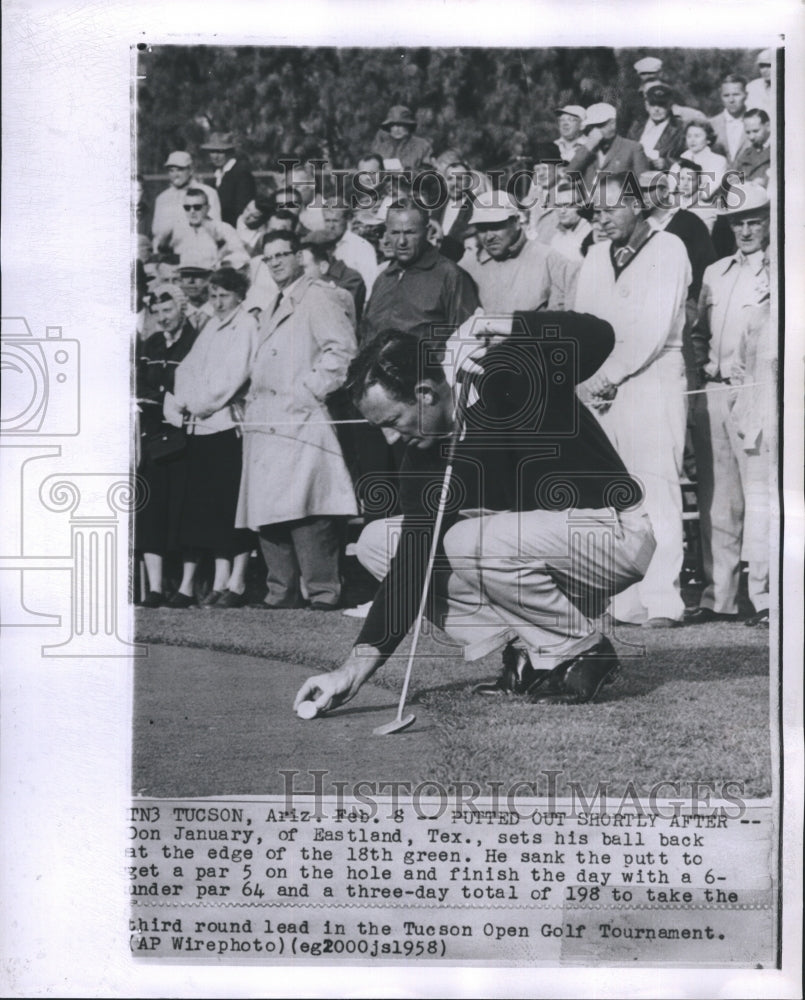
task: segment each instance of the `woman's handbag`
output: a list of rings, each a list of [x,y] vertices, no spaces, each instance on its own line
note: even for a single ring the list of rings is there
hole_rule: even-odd
[[[184,427],[177,427],[169,425],[163,427],[158,431],[145,439],[145,454],[153,461],[163,461],[181,454],[186,449],[187,437]]]

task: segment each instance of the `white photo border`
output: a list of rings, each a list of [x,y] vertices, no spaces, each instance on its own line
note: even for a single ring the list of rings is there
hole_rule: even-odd
[[[235,0],[228,3],[80,2],[60,0],[6,0],[3,9],[3,316],[25,316],[35,335],[55,324],[82,340],[82,441],[63,439],[59,445],[79,473],[126,473],[129,459],[130,211],[132,68],[131,45],[171,43],[329,45],[655,45],[786,46],[786,121],[801,121],[805,22],[798,2],[702,2],[679,9],[661,3],[589,2],[488,3],[481,0],[391,3],[324,0],[298,4]],[[326,970],[136,964],[123,941],[129,911],[122,859],[122,819],[130,799],[132,668],[128,661],[43,661],[22,628],[3,633],[2,714],[2,980],[7,995],[21,996],[580,996],[799,996],[802,878],[802,486],[803,213],[802,173],[805,151],[801,130],[791,127],[786,136],[786,310],[785,432],[784,691],[779,720],[784,751],[783,970],[558,969],[514,969],[413,967],[378,970],[340,967],[337,978]]]

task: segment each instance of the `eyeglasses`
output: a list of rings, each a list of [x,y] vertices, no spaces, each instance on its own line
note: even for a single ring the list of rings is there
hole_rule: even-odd
[[[283,252],[278,252],[273,255],[263,255],[263,259],[269,264],[291,256],[295,255],[294,251],[285,251]]]
[[[183,207],[186,212],[205,209],[208,205],[205,203],[191,203],[189,204],[185,204]]]

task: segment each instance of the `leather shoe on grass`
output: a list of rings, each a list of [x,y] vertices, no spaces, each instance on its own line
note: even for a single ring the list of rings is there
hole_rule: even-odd
[[[194,598],[183,594],[177,591],[167,603],[167,607],[174,609],[187,609],[194,604]]]
[[[504,696],[527,696],[531,688],[535,685],[539,686],[547,679],[551,672],[546,670],[536,670],[533,666],[526,650],[510,642],[503,651],[502,658],[503,670],[496,681],[477,684],[472,689],[474,694],[497,697]]]
[[[594,647],[580,654],[567,664],[562,683],[572,703],[582,704],[594,700],[604,685],[613,682],[620,667],[615,651],[608,639],[602,638]]]
[[[340,609],[340,603],[331,603],[319,601],[312,601],[309,605],[309,610],[315,611],[330,612],[335,611]]]
[[[704,607],[699,607],[686,613],[683,624],[688,625],[693,625],[717,622],[734,622],[738,621],[738,614],[728,614],[716,612],[711,609]]]
[[[293,601],[280,602],[276,604],[270,604],[263,601],[254,602],[249,604],[249,608],[266,611],[285,610],[297,610],[306,607],[305,602],[300,599]]]
[[[248,603],[244,592],[239,594],[225,589],[222,593],[215,606],[218,609],[223,609],[242,608]]]
[[[217,606],[220,599],[223,593],[222,591],[212,590],[199,602],[199,607],[204,608],[211,608]]]
[[[143,607],[153,609],[161,607],[165,601],[162,592],[150,590],[142,604]]]
[[[769,627],[769,609],[763,609],[744,619],[744,626],[753,627],[759,626],[764,627]]]

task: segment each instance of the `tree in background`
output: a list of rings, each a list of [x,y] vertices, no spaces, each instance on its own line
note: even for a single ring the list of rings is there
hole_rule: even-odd
[[[567,103],[611,102],[619,108],[621,133],[643,112],[633,62],[648,53],[664,60],[663,76],[676,88],[679,102],[700,107],[708,116],[720,110],[718,83],[729,71],[754,76],[754,51],[734,49],[486,48],[322,48],[190,46],[157,46],[141,52],[138,59],[138,169],[144,173],[161,173],[166,155],[176,148],[196,153],[211,131],[233,131],[255,170],[276,170],[279,157],[324,158],[335,168],[351,167],[371,149],[371,141],[391,104],[406,104],[415,111],[419,132],[431,139],[436,154],[449,147],[458,149],[475,167],[489,169],[528,155],[533,142],[555,137],[554,108]],[[202,153],[197,165],[206,168]]]

